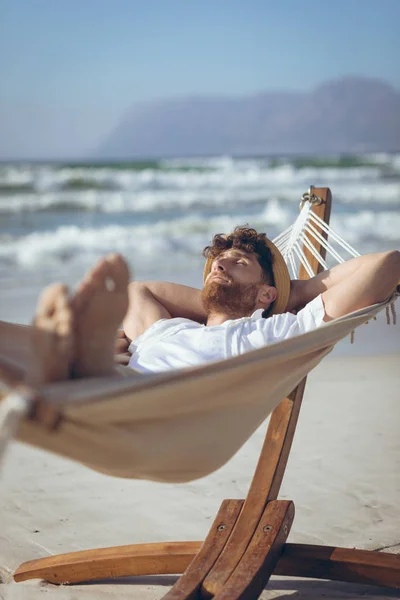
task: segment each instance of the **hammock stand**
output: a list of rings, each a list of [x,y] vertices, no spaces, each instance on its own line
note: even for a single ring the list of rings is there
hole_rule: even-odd
[[[327,579],[400,588],[400,555],[328,546],[286,543],[294,517],[293,501],[277,500],[289,456],[306,383],[306,377],[272,413],[262,450],[246,500],[224,500],[205,541],[139,544],[74,552],[26,562],[15,571],[14,579],[18,582],[39,577],[53,583],[74,583],[122,577],[162,574],[182,574],[163,600],[202,600],[212,598],[216,600],[250,600],[258,598],[272,574]],[[324,241],[327,237],[323,227],[316,226],[318,236],[310,243],[304,243],[298,254],[308,259],[308,267],[300,266],[299,278],[304,279],[322,270],[315,253],[315,249],[325,259]],[[331,191],[327,188],[310,188],[309,194],[314,214],[328,224],[331,210]]]

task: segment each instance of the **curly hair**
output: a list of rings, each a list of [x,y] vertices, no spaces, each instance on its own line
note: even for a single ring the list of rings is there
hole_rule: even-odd
[[[218,234],[214,235],[211,245],[205,247],[202,255],[206,258],[212,258],[213,260],[226,250],[233,248],[249,253],[255,253],[263,273],[263,282],[268,284],[274,286],[274,279],[272,267],[273,261],[272,253],[266,244],[267,237],[265,233],[259,233],[254,229],[244,226],[237,226],[230,235]]]

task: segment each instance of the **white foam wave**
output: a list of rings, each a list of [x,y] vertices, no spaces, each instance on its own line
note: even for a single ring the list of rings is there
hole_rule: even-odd
[[[111,212],[121,210],[139,210],[180,205],[184,207],[196,204],[221,205],[242,201],[265,200],[272,197],[291,200],[299,196],[312,184],[318,186],[330,185],[343,202],[357,202],[361,203],[382,202],[400,203],[400,155],[380,155],[370,162],[374,165],[345,168],[316,166],[297,168],[289,161],[271,169],[266,160],[224,158],[193,161],[169,161],[166,168],[147,168],[140,170],[119,169],[110,167],[82,168],[56,168],[49,165],[38,165],[0,167],[0,193],[3,188],[0,198],[0,211],[41,210],[48,207],[55,208],[66,203],[85,207],[90,210],[107,210]],[[392,179],[381,179],[381,165],[393,169]],[[14,187],[14,192],[10,200],[7,196]],[[185,170],[179,170],[174,168],[185,165]],[[30,189],[19,189],[30,185]]]
[[[148,212],[181,208],[182,210],[195,207],[231,207],[266,201],[273,198],[279,198],[281,202],[294,203],[309,186],[310,180],[317,186],[324,186],[330,178],[312,179],[307,176],[302,183],[286,181],[264,184],[255,179],[241,182],[230,181],[225,185],[205,185],[195,187],[188,185],[173,190],[165,188],[140,190],[133,192],[95,190],[52,192],[37,194],[30,193],[14,195],[10,198],[0,196],[0,214],[43,211],[74,210],[80,209],[110,213],[133,212]],[[336,202],[340,204],[367,205],[385,205],[400,206],[400,182],[390,181],[357,182],[339,181],[332,186]]]
[[[388,211],[376,212],[365,210],[355,214],[337,215],[333,215],[331,222],[332,228],[340,233],[343,238],[353,244],[358,244],[363,247],[367,244],[369,240],[381,240],[384,245],[389,244],[394,249],[400,247],[400,211]]]
[[[117,251],[133,258],[133,264],[150,265],[156,261],[161,271],[163,262],[168,262],[171,257],[185,265],[194,258],[200,258],[202,248],[207,245],[215,233],[230,231],[235,225],[247,223],[260,230],[266,230],[272,238],[294,221],[295,216],[292,211],[282,207],[275,199],[268,203],[263,211],[255,215],[250,219],[244,219],[242,214],[222,214],[206,220],[202,214],[188,216],[173,220],[160,220],[151,224],[144,224],[127,227],[116,225],[109,225],[101,228],[69,226],[62,226],[52,231],[36,232],[17,238],[3,237],[0,241],[0,261],[7,264],[30,268],[43,268],[86,260],[90,262],[107,252]],[[400,246],[400,213],[396,211],[375,212],[366,210],[356,214],[340,214],[332,218],[332,227],[362,252],[381,250]]]

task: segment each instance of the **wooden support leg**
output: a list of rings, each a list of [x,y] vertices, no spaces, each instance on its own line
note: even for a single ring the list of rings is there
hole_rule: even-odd
[[[396,588],[400,588],[400,555],[363,550],[303,544],[286,544],[281,557],[274,572],[278,575],[284,575],[325,579]]]
[[[211,569],[218,558],[228,539],[239,515],[244,501],[242,500],[225,500],[222,504],[217,516],[201,549],[188,568],[185,572],[172,588],[163,598],[163,600],[196,600],[200,599],[200,590],[203,580]]]
[[[266,507],[260,521],[243,557],[227,582],[218,591],[218,582],[212,581],[217,584],[216,589],[207,588],[207,580],[203,583],[202,592],[202,599],[214,598],[214,600],[254,600],[259,597],[274,570],[282,552],[294,518],[294,504],[290,501],[271,501]]]
[[[17,570],[14,575],[15,581],[19,582],[30,579],[39,578],[55,583],[75,583],[135,575],[174,574],[181,573],[190,565],[191,578],[196,573],[199,582],[208,568],[206,544],[200,542],[170,542],[162,543],[130,545],[71,553],[25,562]],[[280,575],[326,579],[373,585],[400,588],[400,555],[347,548],[300,544],[285,544],[273,574]],[[181,586],[186,585],[186,591],[195,588],[192,578],[191,583],[177,582],[169,593],[181,594],[176,596],[167,596],[168,600],[177,600],[185,597],[182,593]],[[205,562],[200,563],[201,554]],[[187,594],[186,598],[196,597]],[[195,568],[199,569],[198,575]]]
[[[202,542],[167,542],[163,543],[139,544],[96,549],[57,555],[41,559],[28,561],[20,565],[14,574],[14,580],[18,582],[38,578],[57,584],[76,583],[129,576],[182,573],[194,558],[202,546]]]
[[[26,562],[20,565],[14,574],[14,580],[18,582],[30,579],[39,578],[54,583],[75,583],[129,576],[164,574],[181,574],[194,559],[193,567],[180,585],[174,587],[171,599],[185,598],[184,591],[195,588],[195,578],[204,573],[198,582],[198,586],[214,563],[230,534],[242,507],[244,500],[224,500],[205,543],[199,542],[172,542],[130,545],[68,553]]]

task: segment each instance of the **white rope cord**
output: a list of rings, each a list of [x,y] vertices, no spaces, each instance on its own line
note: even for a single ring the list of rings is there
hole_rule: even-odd
[[[300,245],[300,242],[305,247],[325,270],[328,269],[327,263],[312,243],[312,239],[316,241],[325,249],[326,253],[338,263],[342,263],[346,260],[332,244],[333,243],[353,257],[361,256],[358,252],[318,216],[312,210],[312,203],[309,201],[305,201],[295,222],[276,237],[273,241],[280,251],[287,264],[292,276],[296,279],[298,272],[298,267],[302,264],[310,278],[314,273],[308,260]],[[322,233],[327,234],[326,238]]]
[[[394,302],[393,301],[390,305],[391,312],[392,316],[392,320],[394,326],[395,325],[397,324],[397,319],[396,310]]]
[[[310,211],[311,211],[312,207],[311,203],[306,203],[300,212],[300,213],[293,226],[290,238],[288,244],[292,247],[296,242],[299,238],[299,235],[303,232],[308,220]]]
[[[343,263],[345,261],[318,231],[312,224],[308,224],[305,230],[312,238],[319,242],[322,247],[326,249],[327,253],[329,253],[332,257],[336,259],[338,263]]]
[[[273,241],[276,245],[280,242],[278,241],[285,236],[290,235],[290,234],[292,231],[295,224],[295,223],[290,224],[287,228],[277,235],[277,236]]]
[[[310,274],[310,270],[308,261],[304,263],[298,246],[294,246],[293,248],[293,252],[296,257],[297,271],[298,273],[299,271],[299,266],[302,265],[306,271],[309,277],[310,277],[314,276],[312,275],[314,274]],[[311,272],[312,273],[312,269]]]
[[[316,222],[329,236],[329,238],[334,240],[341,246],[351,255],[354,257],[360,256],[360,253],[356,250],[347,242],[336,232],[325,223],[319,216],[314,213],[311,213],[310,217],[312,221]]]
[[[338,253],[325,237],[321,233],[321,232],[316,229],[312,223],[309,223],[306,229],[314,239],[320,243],[323,248],[325,248],[328,253],[340,263],[346,262]]]
[[[292,271],[292,275],[295,280],[297,277],[297,268],[293,255],[292,251],[287,257]]]
[[[304,216],[303,210],[298,216],[294,223],[281,234],[276,237],[273,241],[278,246],[281,251],[285,251],[286,248],[291,247],[295,240],[298,231],[302,231],[301,230],[303,226]]]
[[[300,264],[302,264],[306,270],[309,277],[313,277],[314,273],[311,265],[303,251],[302,248],[298,242],[294,245],[294,250],[299,259]]]
[[[285,236],[287,237],[283,238],[277,242],[275,241],[277,240],[273,240],[273,243],[277,246],[281,253],[284,258],[285,258],[286,254],[286,248],[288,247],[288,243],[290,238],[291,231]]]
[[[328,269],[328,267],[327,263],[320,253],[311,242],[311,239],[316,239],[315,236],[306,230],[303,235],[301,239],[302,239],[305,246],[310,249],[320,265],[324,268],[324,270]],[[308,236],[305,234],[309,233],[309,235]]]
[[[296,265],[295,265],[293,257],[292,252],[285,252],[285,247],[280,247],[280,251],[285,261],[289,271],[290,275],[293,279],[297,278]],[[287,249],[288,245],[286,245]]]
[[[324,268],[325,269],[327,269],[327,265],[324,260],[320,254],[313,245],[305,234],[304,232],[300,235],[300,239],[304,245],[316,259]]]
[[[357,254],[359,253],[336,232],[316,214],[312,212],[311,216],[311,220],[317,223],[322,230],[329,234],[331,238],[337,239],[339,243],[343,245],[348,250]]]
[[[273,241],[280,251],[288,266],[292,271],[293,278],[297,278],[297,274],[298,270],[295,263],[292,255],[294,246],[296,245],[299,236],[306,224],[312,207],[311,203],[305,203],[293,225],[289,227],[281,234],[276,237]]]
[[[289,237],[293,227],[293,225],[291,225],[285,230],[276,237],[273,241],[275,245],[279,247],[279,243],[280,245],[282,240],[284,237],[285,239]]]
[[[309,199],[302,203],[300,213],[294,224],[276,238],[277,244],[294,278],[297,278],[301,264],[311,278],[315,274],[303,249],[304,248],[311,254],[325,270],[329,269],[327,263],[312,243],[313,240],[317,241],[330,257],[340,264],[345,262],[349,257],[343,258],[334,244],[354,259],[361,254],[347,242],[318,216],[312,211],[312,203]],[[396,324],[396,313],[393,301],[386,309],[387,323]],[[351,343],[354,343],[354,331],[351,335]]]
[[[291,227],[290,230],[286,232],[285,236],[279,236],[277,237],[272,240],[273,242],[277,247],[280,251],[283,256],[284,252],[291,234]]]
[[[15,434],[20,419],[27,415],[31,406],[31,400],[20,391],[14,391],[7,395],[0,403],[0,467],[1,467],[5,452],[9,442]]]

